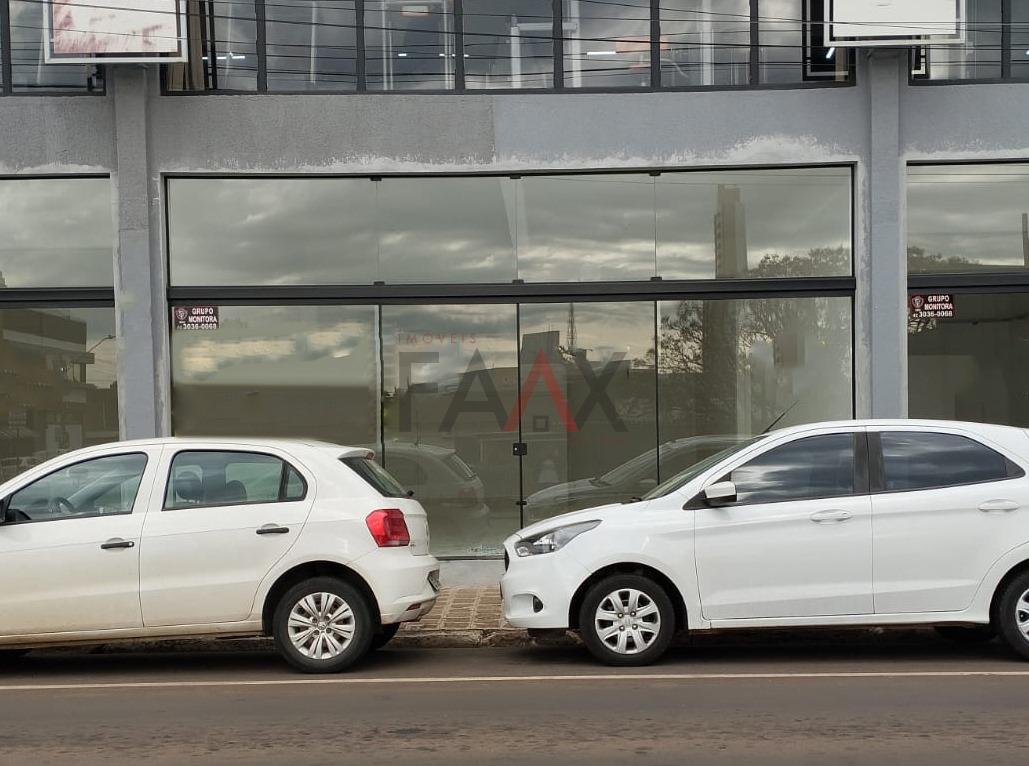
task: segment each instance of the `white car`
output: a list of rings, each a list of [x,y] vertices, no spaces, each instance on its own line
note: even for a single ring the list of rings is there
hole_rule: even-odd
[[[505,541],[507,570],[502,580],[505,618],[514,626],[531,629],[576,629],[597,659],[616,665],[643,665],[659,659],[677,631],[795,626],[933,625],[950,637],[977,640],[999,635],[1024,658],[1029,654],[1029,430],[967,423],[901,420],[815,424],[779,430],[732,447],[697,464],[652,490],[642,501],[578,511],[528,527]]]
[[[9,656],[30,648],[127,639],[271,634],[284,657],[296,668],[310,672],[339,672],[393,637],[400,623],[417,619],[433,608],[439,587],[439,564],[429,553],[429,535],[425,512],[373,459],[370,450],[315,442],[237,439],[158,439],[110,444],[72,452],[35,467],[0,486],[0,567],[4,584],[0,592],[0,648]]]

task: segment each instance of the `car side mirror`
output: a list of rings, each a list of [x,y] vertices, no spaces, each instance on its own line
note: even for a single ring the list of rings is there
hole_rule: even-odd
[[[703,491],[703,495],[706,502],[709,506],[717,507],[735,502],[737,499],[737,490],[735,484],[731,481],[722,481],[708,486]]]

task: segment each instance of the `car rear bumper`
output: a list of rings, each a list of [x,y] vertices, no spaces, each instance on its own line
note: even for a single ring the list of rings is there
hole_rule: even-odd
[[[505,544],[509,565],[501,581],[504,617],[514,627],[530,629],[557,629],[569,627],[569,611],[572,599],[579,586],[588,577],[589,572],[574,560],[560,551],[553,553],[521,558],[516,556],[511,539]]]
[[[439,593],[430,580],[430,575],[434,575],[434,580],[438,585],[439,562],[431,555],[414,556],[405,548],[384,548],[367,554],[356,562],[364,572],[374,573],[373,577],[366,577],[377,599],[382,625],[416,620],[428,613],[434,605]]]

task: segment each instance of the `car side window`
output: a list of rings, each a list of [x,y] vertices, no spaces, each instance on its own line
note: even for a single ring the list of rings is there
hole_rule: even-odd
[[[925,432],[881,432],[880,437],[883,462],[883,488],[887,491],[908,491],[998,481],[1020,476],[1023,472],[1000,453],[970,438],[953,434]]]
[[[147,456],[141,452],[122,455],[111,455],[77,463],[49,474],[28,485],[12,495],[6,505],[5,521],[10,524],[114,515],[130,514],[147,464]]]
[[[281,459],[267,454],[242,451],[182,451],[173,458],[165,494],[164,510],[175,510],[187,508],[282,502],[300,500],[306,495],[306,484],[298,471]]]
[[[729,479],[735,483],[737,491],[737,504],[756,504],[855,495],[855,437],[850,432],[806,437],[772,449],[732,471]]]

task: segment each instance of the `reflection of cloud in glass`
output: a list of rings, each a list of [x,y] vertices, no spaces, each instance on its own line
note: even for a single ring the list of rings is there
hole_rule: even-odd
[[[930,254],[941,254],[944,258],[955,257],[983,264],[1004,265],[1022,268],[1025,264],[1022,237],[1022,215],[1029,210],[1029,169],[1025,165],[914,166],[908,170],[908,245],[925,249]]]
[[[0,272],[7,287],[103,287],[113,285],[113,238],[111,218],[112,214],[109,179],[26,179],[0,180]]]

